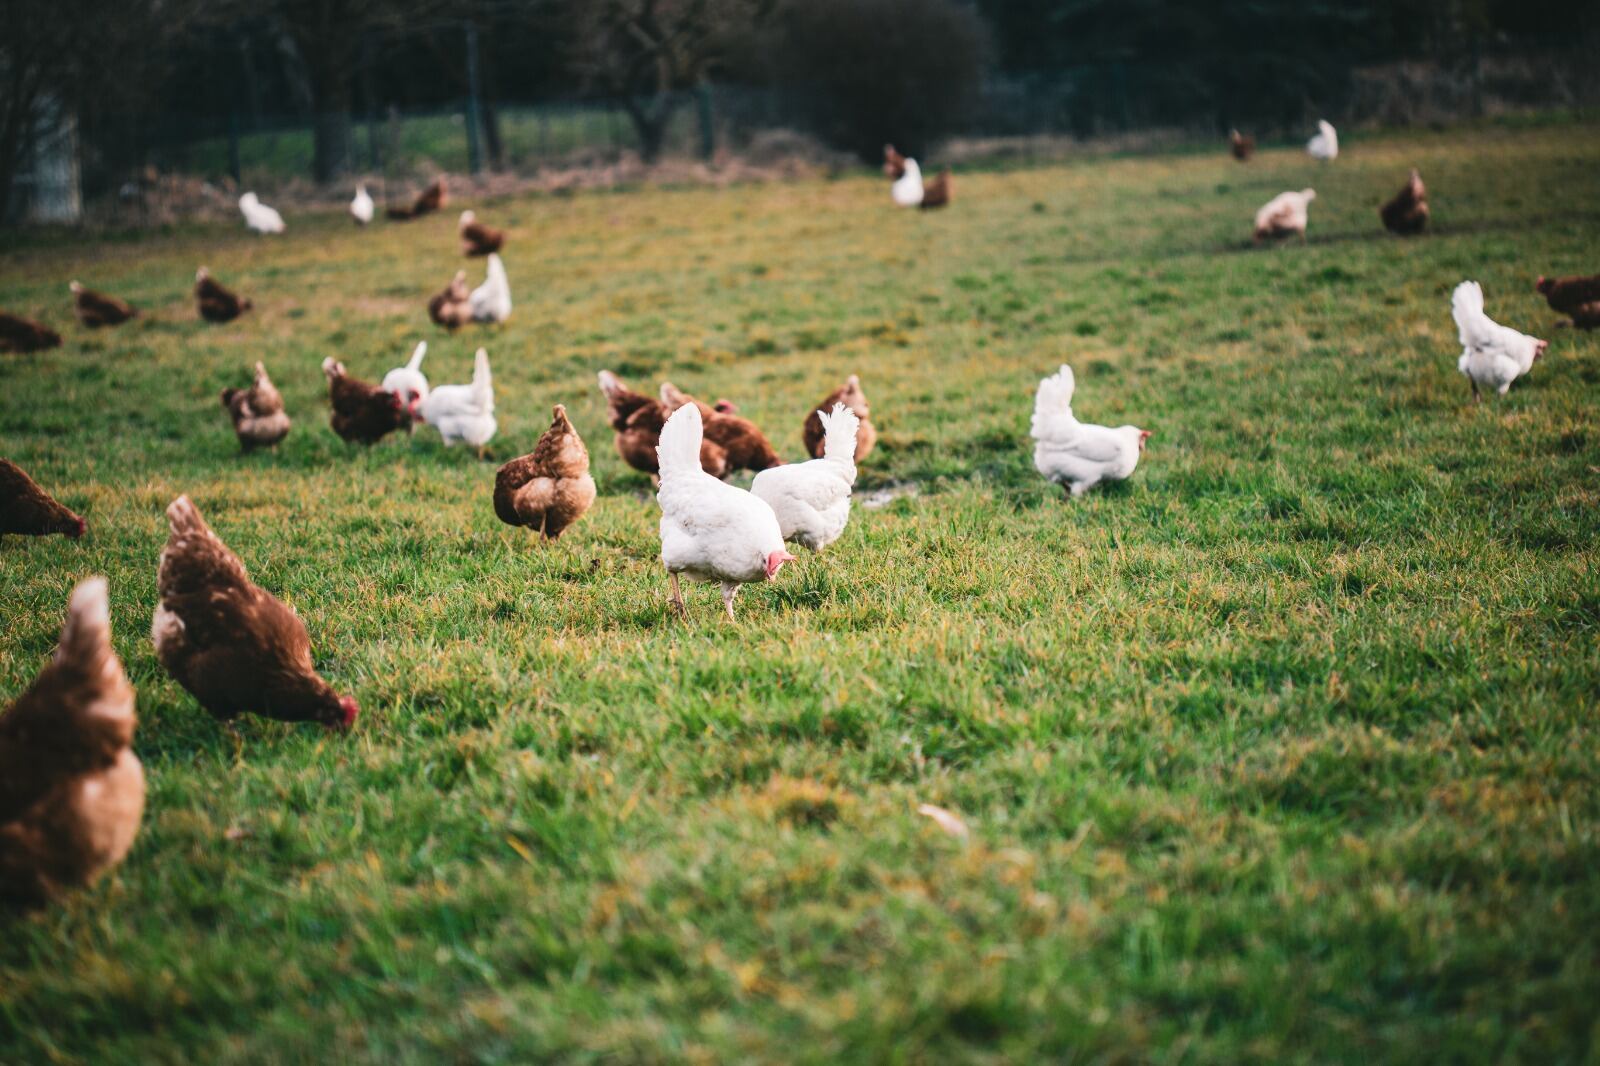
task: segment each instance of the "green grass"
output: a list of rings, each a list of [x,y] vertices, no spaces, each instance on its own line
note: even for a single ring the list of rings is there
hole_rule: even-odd
[[[3,450],[89,518],[89,538],[0,545],[0,693],[20,691],[50,652],[72,582],[110,575],[117,646],[137,687],[150,796],[142,837],[119,872],[49,913],[0,925],[0,1057],[7,1061],[1397,1061],[1593,1061],[1600,996],[1600,574],[1600,336],[1554,331],[1532,277],[1598,268],[1600,137],[1588,126],[1355,138],[1335,166],[1275,150],[1247,166],[1193,154],[957,176],[957,204],[932,216],[892,210],[881,179],[525,199],[478,207],[512,232],[506,257],[518,308],[507,326],[447,337],[427,326],[422,302],[458,265],[450,216],[356,232],[341,217],[293,218],[284,240],[191,227],[137,243],[28,245],[0,262],[0,307],[41,316],[69,337],[62,351],[0,360]],[[741,595],[738,625],[723,623],[714,591],[694,586],[689,626],[667,617],[649,484],[615,457],[593,375],[600,367],[737,401],[793,457],[807,408],[848,372],[861,372],[881,435],[858,487],[916,481],[921,494],[855,516],[841,543]],[[326,675],[365,708],[353,736],[250,720],[236,743],[158,668],[148,637],[166,502],[187,491],[260,582],[297,606]],[[421,338],[434,382],[464,381],[480,342],[495,359],[502,459],[530,447],[559,400],[588,439],[601,495],[592,513],[554,546],[498,524],[489,503],[494,469],[428,432],[353,451],[327,430],[321,358],[375,379]],[[1155,430],[1132,480],[1073,503],[1033,473],[1027,427],[1035,382],[1065,359],[1078,369],[1080,417]],[[1492,316],[1555,340],[1534,374],[1499,402],[1470,407],[1447,295],[1466,276],[1483,282]],[[216,395],[260,357],[280,384],[297,425],[277,453],[240,457]],[[1310,246],[1248,249],[1252,212],[1278,190],[1315,185]],[[1433,191],[1436,232],[1406,243],[1382,234],[1374,210],[1416,163]],[[69,321],[70,277],[132,298],[149,317],[115,333],[87,334]],[[257,299],[256,313],[220,329],[196,321],[188,288],[199,263]],[[973,830],[963,847],[913,812],[920,801],[955,809]]]

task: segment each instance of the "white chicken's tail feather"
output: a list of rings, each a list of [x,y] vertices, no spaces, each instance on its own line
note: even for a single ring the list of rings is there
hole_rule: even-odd
[[[1482,332],[1482,325],[1485,320],[1483,294],[1480,284],[1475,281],[1464,281],[1455,288],[1452,297],[1452,315],[1458,327],[1460,343],[1469,347],[1474,343],[1474,339]]]
[[[1037,438],[1045,435],[1052,424],[1075,422],[1071,406],[1075,390],[1075,377],[1069,365],[1062,364],[1057,373],[1041,380],[1038,388],[1031,429],[1032,435]]]
[[[489,412],[493,410],[493,395],[491,369],[486,349],[481,348],[476,351],[474,370],[471,385],[473,401],[480,411]]]
[[[509,289],[508,281],[502,260],[498,254],[491,253],[488,258],[487,279],[496,289]]]
[[[406,369],[413,372],[418,372],[428,349],[427,341],[421,341],[416,346],[410,359],[406,365]]]
[[[818,414],[824,429],[824,459],[854,465],[859,417],[841,402],[833,406],[831,414],[819,410]]]
[[[670,477],[692,472],[702,472],[700,457],[703,432],[702,417],[696,404],[684,404],[668,418],[660,434],[657,448],[659,472],[663,481]]]

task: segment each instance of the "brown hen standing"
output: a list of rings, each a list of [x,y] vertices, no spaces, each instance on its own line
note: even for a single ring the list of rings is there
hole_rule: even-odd
[[[694,403],[702,415],[703,439],[711,440],[726,452],[728,471],[746,469],[756,472],[784,463],[754,422],[734,414],[723,413],[677,389],[671,382],[663,382],[660,389],[661,403],[667,415],[687,403]]]
[[[0,535],[13,534],[28,536],[44,536],[58,533],[76,540],[86,532],[86,524],[83,519],[50,496],[19,467],[7,460],[0,458]]]
[[[188,496],[181,496],[168,507],[169,539],[161,555],[158,573],[159,603],[153,617],[152,638],[161,665],[216,718],[227,721],[246,711],[289,722],[313,721],[338,730],[352,727],[360,710],[353,698],[341,697],[316,673],[307,630],[292,608],[252,582],[239,558],[211,531]]]
[[[0,310],[0,352],[24,354],[60,346],[62,342],[60,334],[35,321]]]
[[[135,694],[111,645],[106,578],[96,577],[83,582],[73,591],[57,651],[32,684],[0,717],[0,902],[25,907],[42,905],[70,888],[88,886],[124,859],[138,833],[145,801],[145,782],[141,764],[130,748],[135,726]]]
[[[544,539],[553,540],[588,511],[597,496],[596,484],[589,472],[589,457],[584,443],[569,420],[564,405],[557,404],[553,409],[553,421],[529,454],[504,464],[497,473],[494,501],[496,515],[506,524],[540,530]]]
[[[222,391],[221,403],[228,410],[242,449],[247,453],[258,447],[271,447],[280,442],[288,434],[291,424],[284,408],[282,398],[265,371],[263,363],[256,362],[253,385],[247,389],[229,388]]]
[[[505,231],[493,228],[477,221],[475,213],[470,210],[466,210],[461,213],[458,230],[462,243],[463,254],[470,257],[484,256],[501,251],[505,238]]]
[[[820,411],[831,411],[834,404],[843,403],[859,418],[854,459],[858,465],[870,452],[875,444],[876,432],[869,419],[870,409],[861,387],[858,375],[851,374],[846,382],[813,408],[805,420],[803,427],[803,440],[808,454],[817,459],[823,458],[825,435],[820,415]]]
[[[89,328],[119,325],[139,315],[138,310],[123,300],[85,288],[76,279],[68,284],[74,298],[74,311],[80,322]]]
[[[254,306],[249,298],[239,296],[215,280],[204,265],[196,273],[195,295],[199,314],[204,320],[214,323],[225,323],[233,320]]]
[[[380,386],[349,377],[342,363],[329,356],[323,361],[322,368],[328,380],[331,406],[330,424],[335,433],[347,442],[368,445],[374,444],[391,432],[409,427],[411,422],[398,395],[384,391]]]
[[[1430,212],[1426,197],[1426,190],[1418,170],[1413,167],[1407,182],[1395,196],[1380,208],[1380,216],[1384,225],[1389,232],[1402,236],[1411,236],[1421,233],[1428,223]]]
[[[615,433],[615,445],[619,454],[631,467],[654,476],[658,474],[657,445],[669,411],[659,400],[630,390],[613,372],[602,370],[599,374],[599,385],[608,402],[608,420]],[[731,471],[726,451],[721,445],[702,437],[701,454],[702,468],[714,477],[723,478]]]

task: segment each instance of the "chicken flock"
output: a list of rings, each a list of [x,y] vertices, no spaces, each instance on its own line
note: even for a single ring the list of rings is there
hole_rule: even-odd
[[[742,586],[774,581],[796,558],[790,545],[821,553],[845,535],[859,465],[872,456],[878,437],[861,380],[855,373],[806,411],[798,429],[807,460],[787,463],[761,429],[726,399],[709,404],[662,380],[655,394],[634,391],[613,370],[601,369],[597,382],[618,456],[656,483],[660,550],[671,612],[689,618],[682,581],[715,584],[730,622]],[[136,696],[110,644],[109,594],[105,578],[89,578],[72,591],[58,647],[33,684],[0,715],[0,905],[37,907],[73,887],[89,885],[124,858],[135,840],[145,801],[144,771],[132,750]],[[150,633],[159,664],[210,714],[224,722],[246,713],[348,731],[359,719],[359,705],[319,676],[308,629],[292,608],[255,581],[186,495],[167,506],[169,536],[156,564],[157,597]],[[399,431],[432,425],[446,445],[465,444],[483,457],[498,428],[488,347],[478,347],[467,383],[432,386],[424,369],[429,344],[423,340],[376,382],[362,380],[331,356],[322,361],[333,433],[351,444],[370,446]],[[1134,474],[1153,432],[1135,425],[1103,426],[1077,420],[1075,373],[1065,363],[1035,387],[1030,429],[1036,471],[1072,498]],[[589,450],[563,403],[529,453],[499,465],[491,494],[498,520],[551,542],[569,531],[597,502]],[[1481,285],[1470,279],[1455,286],[1450,303],[1462,351],[1457,364],[1478,403],[1486,392],[1501,396],[1544,355],[1550,343],[1490,319]],[[456,223],[461,255],[486,258],[485,280],[469,289],[465,270],[425,303],[428,319],[447,330],[505,322],[513,312],[509,281],[501,255],[508,235],[464,209]],[[88,524],[13,463],[0,458],[0,535],[84,537]],[[220,397],[243,453],[276,447],[292,432],[291,416],[264,363],[256,361],[249,385],[224,389]],[[883,159],[894,205],[932,209],[952,203],[950,172],[924,182],[918,162],[886,144]],[[1599,276],[1539,277],[1534,287],[1572,328],[1600,327]],[[1305,237],[1314,188],[1278,194],[1255,215],[1254,240]],[[1384,228],[1402,237],[1423,233],[1431,217],[1421,174],[1414,168],[1397,193],[1378,208]],[[197,314],[207,323],[226,325],[255,307],[201,266],[193,280]],[[138,307],[71,281],[74,314],[86,329],[113,328],[141,317]],[[32,320],[0,312],[0,351],[24,353],[61,345],[60,334]],[[384,215],[407,222],[443,209],[449,193],[442,177]],[[238,203],[248,229],[264,236],[286,232],[281,214],[247,192]],[[1339,157],[1337,132],[1324,120],[1306,150],[1325,164]],[[348,207],[357,226],[372,224],[377,207],[363,184]],[[1255,139],[1233,130],[1229,152],[1242,163],[1255,155]],[[728,480],[744,471],[754,475],[746,490]]]

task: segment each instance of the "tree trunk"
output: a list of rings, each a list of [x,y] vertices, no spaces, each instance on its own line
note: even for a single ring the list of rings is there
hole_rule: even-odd
[[[313,96],[313,178],[320,184],[324,184],[351,170],[353,160],[352,113],[354,91],[355,55],[358,41],[338,38],[331,40],[301,41],[301,51],[308,70]]]
[[[669,95],[661,95],[656,98],[651,107],[646,108],[631,97],[624,98],[624,106],[633,123],[640,147],[641,159],[648,164],[653,164],[660,158],[672,116],[675,110],[675,104]]]
[[[333,101],[324,100],[319,103],[319,108],[314,120],[313,161],[313,178],[320,184],[326,184],[350,170],[352,159],[352,124],[348,100],[342,109],[335,108]]]

